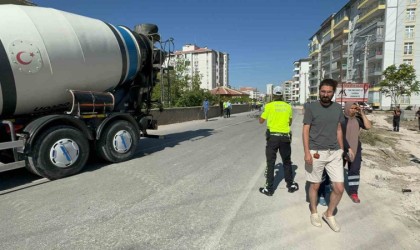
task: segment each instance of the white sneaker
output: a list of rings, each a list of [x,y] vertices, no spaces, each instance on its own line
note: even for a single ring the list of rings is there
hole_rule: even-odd
[[[324,220],[330,227],[334,232],[340,232],[340,226],[336,221],[334,216],[328,217],[326,216],[326,212],[324,212],[322,217]]]
[[[312,225],[318,227],[322,227],[322,223],[320,218],[318,214],[319,213],[313,213],[315,214],[311,214],[310,218],[311,222]]]

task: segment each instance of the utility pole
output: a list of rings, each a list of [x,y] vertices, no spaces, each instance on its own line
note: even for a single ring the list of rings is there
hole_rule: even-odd
[[[351,53],[350,47],[352,43],[351,41],[352,35],[352,33],[353,27],[351,19],[349,22],[349,30],[347,42],[347,59],[346,76],[346,82],[350,82],[351,81],[350,76],[350,67],[351,61],[350,56],[352,56]]]
[[[364,62],[363,79],[363,83],[367,83],[367,65],[368,67],[367,62],[368,46],[368,45],[370,41],[370,37],[373,35],[365,35],[367,36],[363,36],[361,37],[366,37],[364,49]]]

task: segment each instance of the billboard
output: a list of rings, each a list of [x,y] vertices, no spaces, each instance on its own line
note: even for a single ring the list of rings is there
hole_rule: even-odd
[[[368,101],[369,85],[368,83],[339,83],[336,90],[335,97],[335,102],[366,102]]]

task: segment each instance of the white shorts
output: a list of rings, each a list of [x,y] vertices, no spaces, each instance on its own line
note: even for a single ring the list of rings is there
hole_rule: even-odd
[[[305,164],[306,176],[306,180],[310,182],[317,183],[322,183],[322,175],[325,168],[332,182],[344,182],[344,171],[342,155],[343,151],[341,148],[337,150],[310,150],[312,157],[313,161],[313,165]],[[315,159],[313,156],[317,151],[320,156],[319,159]]]

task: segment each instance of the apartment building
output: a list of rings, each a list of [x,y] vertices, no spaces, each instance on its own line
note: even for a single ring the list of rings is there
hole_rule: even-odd
[[[271,84],[266,84],[266,93],[268,96],[272,96],[273,92],[274,84],[273,84],[269,83]]]
[[[297,84],[295,84],[293,80],[287,80],[282,83],[284,97],[284,101],[291,103],[295,101],[294,99],[295,95],[292,93],[294,93],[294,89]]]
[[[292,91],[292,97],[291,97],[295,103],[304,104],[306,101],[309,95],[309,78],[310,60],[311,59],[307,58],[305,59],[301,59],[297,61],[294,62],[294,70],[293,81],[294,81],[293,85],[294,87]]]
[[[240,87],[239,90],[240,91],[244,93],[246,93],[248,94],[250,99],[256,100],[260,100],[261,98],[261,94],[258,90],[257,88],[251,87]]]
[[[388,109],[391,105],[391,99],[380,93],[378,83],[383,79],[382,72],[390,65],[398,65],[405,63],[413,65],[417,73],[418,79],[420,79],[420,50],[414,50],[416,44],[420,44],[419,37],[414,34],[420,34],[420,26],[418,14],[420,0],[350,0],[336,13],[328,17],[321,25],[320,29],[310,38],[309,49],[309,55],[311,67],[309,71],[309,96],[314,101],[318,95],[318,83],[325,78],[332,78],[342,82],[370,83],[369,102],[378,108]],[[402,106],[420,104],[420,97],[416,95],[403,97],[401,101]]]
[[[222,86],[229,86],[229,54],[220,52],[207,48],[208,47],[201,48],[193,44],[188,44],[183,46],[182,51],[175,51],[171,59],[171,65],[175,65],[177,59],[181,59],[185,61],[187,74],[191,76],[198,73],[201,77],[201,83],[200,88],[210,90],[217,87]]]

